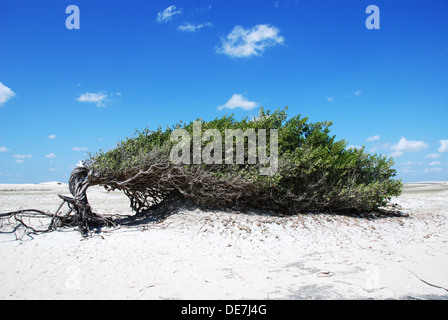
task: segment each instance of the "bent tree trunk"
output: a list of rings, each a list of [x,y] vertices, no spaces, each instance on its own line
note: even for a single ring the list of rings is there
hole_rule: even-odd
[[[91,208],[88,202],[86,191],[91,184],[89,182],[89,172],[87,168],[83,167],[77,167],[72,172],[69,181],[69,190],[73,197],[71,198],[59,195],[61,198],[68,202],[69,206],[75,213],[75,220],[80,232],[84,235],[88,235],[90,227],[107,225],[108,226],[114,225],[112,220],[100,216],[92,212]]]

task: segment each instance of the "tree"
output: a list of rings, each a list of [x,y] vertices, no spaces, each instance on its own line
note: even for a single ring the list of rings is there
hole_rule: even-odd
[[[364,149],[347,149],[345,140],[335,141],[335,136],[330,135],[331,122],[308,123],[308,119],[298,115],[288,119],[286,109],[272,112],[261,109],[259,115],[254,119],[245,118],[237,121],[232,115],[209,121],[200,120],[202,130],[212,129],[219,132],[224,136],[229,129],[246,131],[251,130],[258,132],[264,129],[267,133],[266,148],[268,153],[273,151],[269,135],[270,130],[276,130],[278,134],[278,169],[273,175],[262,175],[259,170],[265,165],[260,163],[250,164],[250,142],[244,145],[244,163],[203,163],[198,164],[192,159],[186,164],[174,164],[170,159],[170,151],[175,143],[169,138],[176,129],[183,129],[194,136],[194,122],[188,124],[180,123],[171,128],[137,131],[135,137],[118,143],[116,148],[91,155],[87,162],[88,173],[87,180],[89,185],[101,185],[107,188],[122,190],[130,199],[132,209],[138,213],[166,200],[178,197],[187,198],[200,205],[239,209],[257,208],[288,213],[316,211],[367,211],[375,210],[387,204],[391,197],[400,194],[402,183],[393,179],[396,173],[392,159],[378,155],[367,154]],[[208,148],[212,142],[202,138],[200,147],[202,152]],[[224,139],[220,139],[223,146],[214,150],[224,150]],[[196,148],[192,140],[189,150]],[[234,141],[235,148],[239,141]],[[223,152],[222,159],[227,156]]]
[[[370,155],[363,149],[348,148],[345,140],[336,141],[330,133],[331,121],[312,123],[298,115],[288,119],[286,109],[272,112],[261,109],[258,116],[252,119],[246,118],[237,121],[232,114],[209,121],[199,120],[187,124],[182,122],[165,129],[136,131],[135,137],[119,142],[115,148],[89,155],[83,166],[73,170],[69,182],[69,188],[73,197],[60,196],[64,201],[52,218],[48,231],[62,225],[77,225],[82,234],[87,235],[90,227],[97,225],[114,225],[118,222],[109,216],[97,215],[90,208],[86,193],[89,186],[100,185],[109,190],[122,190],[130,200],[130,206],[136,215],[154,213],[156,208],[168,208],[170,204],[179,205],[187,201],[206,208],[235,209],[239,210],[260,209],[285,214],[293,214],[303,212],[367,212],[377,211],[388,204],[392,197],[400,195],[402,183],[394,178],[396,174],[393,160],[381,155]],[[180,152],[195,150],[201,154],[210,155],[215,161],[200,161],[194,152],[180,157],[184,161],[172,161],[173,151]],[[275,169],[266,174],[267,161],[254,161],[255,152],[259,159],[275,161]],[[230,130],[244,140],[219,138],[219,133],[224,138]],[[194,137],[179,147],[179,132],[183,132],[183,137]],[[65,202],[69,205],[69,212],[62,216],[59,211]],[[200,134],[210,132],[197,140],[199,127]],[[256,148],[253,142],[256,133],[258,138]],[[260,137],[264,137],[264,144],[260,144]],[[220,158],[226,161],[216,161]]]

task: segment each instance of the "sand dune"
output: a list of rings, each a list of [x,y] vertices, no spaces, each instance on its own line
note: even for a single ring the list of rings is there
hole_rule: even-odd
[[[85,241],[74,229],[27,237],[17,242],[13,234],[0,233],[0,299],[410,299],[448,299],[448,234],[447,229],[448,185],[445,181],[407,184],[402,195],[394,200],[409,217],[358,217],[328,214],[303,214],[286,217],[278,217],[254,212],[249,214],[191,209],[181,210],[156,223],[148,221],[114,230],[106,230]],[[0,213],[23,208],[33,208],[54,212],[60,203],[57,193],[69,194],[67,185],[52,182],[38,185],[0,185]],[[91,187],[88,192],[89,200],[97,213],[131,214],[127,198],[119,192],[106,193],[102,188]]]

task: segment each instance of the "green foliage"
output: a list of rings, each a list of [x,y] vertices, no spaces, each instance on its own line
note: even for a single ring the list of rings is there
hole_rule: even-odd
[[[375,210],[387,204],[391,197],[401,194],[401,181],[393,179],[396,174],[392,159],[379,155],[370,155],[363,149],[347,149],[347,141],[335,141],[335,136],[330,135],[331,122],[321,122],[311,123],[300,115],[288,119],[286,109],[273,112],[266,111],[261,108],[258,117],[253,119],[245,118],[237,121],[231,114],[206,122],[201,119],[202,129],[218,129],[221,133],[224,148],[225,129],[269,129],[278,129],[278,142],[279,164],[278,171],[270,176],[259,175],[259,165],[214,164],[212,165],[200,164],[201,169],[222,180],[238,177],[250,183],[257,192],[242,190],[247,196],[244,205],[256,207],[263,203],[264,208],[291,212],[302,211]],[[170,150],[176,143],[169,140],[173,130],[180,128],[186,129],[192,137],[193,129],[193,122],[187,124],[180,122],[171,128],[137,131],[134,138],[129,138],[117,144],[116,148],[90,155],[89,166],[95,174],[104,180],[124,181],[161,160],[169,161]],[[198,165],[183,165],[184,170],[194,173]],[[249,200],[254,194],[263,195],[258,199]],[[267,141],[267,150],[270,146],[268,134]],[[202,142],[203,149],[209,142]],[[245,143],[246,160],[248,149]]]

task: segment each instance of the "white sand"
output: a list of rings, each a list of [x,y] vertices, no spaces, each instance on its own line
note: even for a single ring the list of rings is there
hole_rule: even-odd
[[[292,216],[286,218],[248,214],[186,210],[170,216],[161,223],[122,228],[83,240],[77,231],[69,230],[38,235],[17,242],[12,234],[0,234],[0,299],[371,299],[448,299],[448,235],[447,231],[448,183],[432,182],[408,185],[400,198],[394,199],[410,217],[370,219],[325,214]],[[31,208],[54,212],[60,203],[57,193],[69,194],[67,185],[53,182],[36,185],[0,185],[0,212]],[[119,192],[107,193],[99,188],[90,188],[88,192],[89,199],[96,212],[131,214],[127,199]]]

